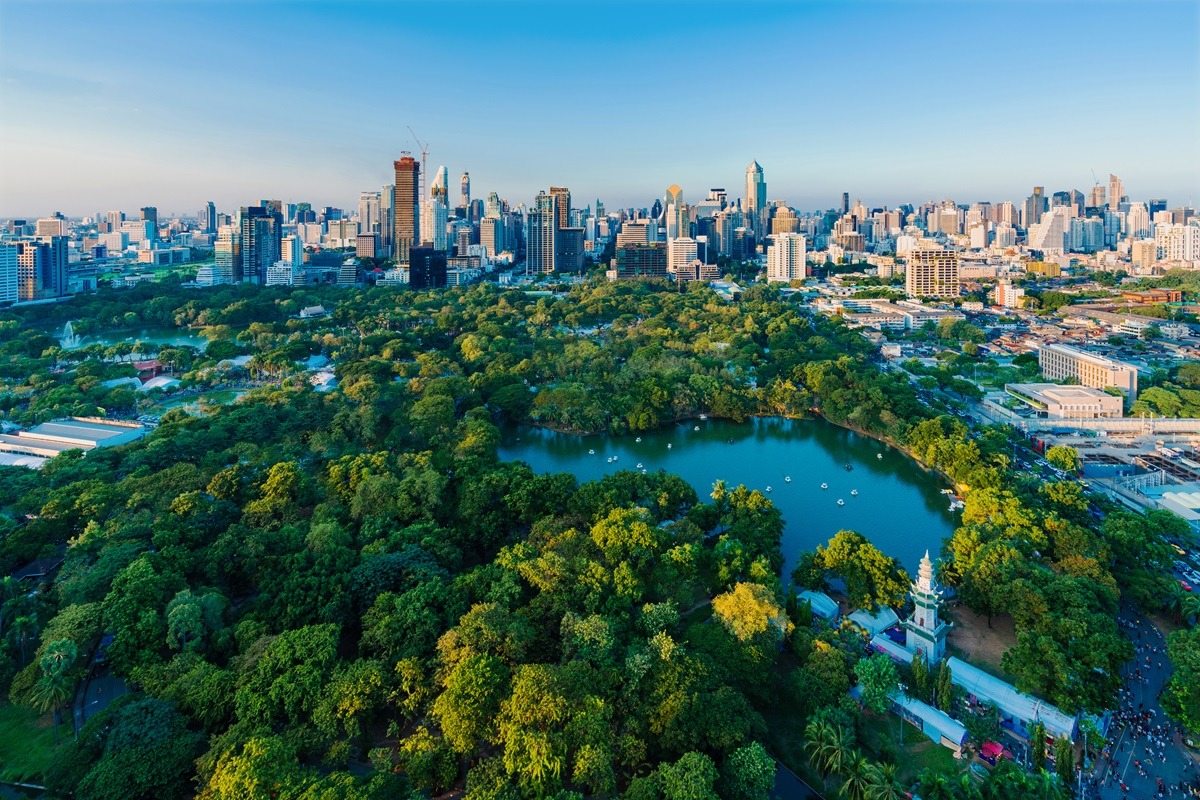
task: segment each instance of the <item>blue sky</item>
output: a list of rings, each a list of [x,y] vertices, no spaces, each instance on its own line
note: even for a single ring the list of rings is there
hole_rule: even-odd
[[[1200,203],[1200,4],[1194,0],[1014,2],[972,0],[905,2],[690,2],[608,3],[492,2],[383,3],[186,0],[147,2],[0,0],[0,216],[158,207],[161,214],[193,211],[210,198],[224,211],[266,197],[353,208],[359,191],[380,188],[401,150],[416,150],[406,125],[430,142],[430,172],[444,163],[456,192],[459,174],[469,169],[477,198],[493,190],[517,204],[550,184],[570,186],[576,205],[602,199],[610,207],[648,204],[673,182],[694,202],[714,185],[742,195],[745,166],[755,158],[765,167],[769,196],[806,210],[833,207],[845,190],[872,206],[952,197],[960,201],[1022,199],[1034,184],[1086,191],[1096,175],[1119,174],[1131,197]]]

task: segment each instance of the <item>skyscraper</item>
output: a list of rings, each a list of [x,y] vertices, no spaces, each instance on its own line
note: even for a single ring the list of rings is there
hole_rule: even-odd
[[[469,173],[464,171],[462,175],[460,183],[461,187],[461,206],[469,210],[471,203],[471,194]]]
[[[540,191],[535,200],[533,208],[526,213],[526,275],[534,275],[550,273],[555,270],[555,236],[557,215],[555,195]]]
[[[0,242],[0,304],[14,303],[19,300],[18,280],[19,272],[18,247],[15,243],[8,243]]]
[[[755,159],[746,169],[746,197],[745,214],[756,233],[761,233],[762,228],[761,219],[767,206],[766,196],[767,190],[763,169]]]
[[[399,160],[394,162],[395,179],[393,217],[394,221],[393,256],[399,264],[409,264],[409,253],[419,232],[420,211],[420,164],[409,155],[405,155]]]
[[[571,203],[571,197],[569,189],[565,187],[557,187],[551,186],[549,192],[555,201],[555,226],[559,229],[569,227],[569,223]]]
[[[200,228],[204,233],[211,234],[216,233],[216,213],[215,204],[209,200],[201,210],[199,217]]]
[[[1110,173],[1109,178],[1108,205],[1113,212],[1119,210],[1119,206],[1124,198],[1123,182],[1116,176]]]
[[[849,192],[843,192],[842,199],[842,216],[849,214],[850,205],[849,202]]]
[[[789,282],[793,280],[802,280],[807,277],[806,258],[806,237],[797,233],[779,233],[770,237],[772,242],[767,249],[767,282]]]
[[[689,237],[690,232],[688,222],[687,206],[682,202],[682,190],[678,185],[672,184],[666,191],[666,233],[668,241],[677,238]]]
[[[358,233],[365,234],[382,233],[381,215],[382,205],[382,192],[361,192],[358,207]]]
[[[267,269],[281,258],[282,223],[280,214],[273,207],[259,206],[241,207],[239,223],[241,252],[239,260],[235,261],[233,278],[235,282],[265,283]]]
[[[1025,228],[1029,229],[1032,225],[1036,224],[1040,221],[1048,206],[1047,199],[1044,192],[1044,187],[1040,186],[1035,186],[1031,195],[1024,203],[1022,223]]]

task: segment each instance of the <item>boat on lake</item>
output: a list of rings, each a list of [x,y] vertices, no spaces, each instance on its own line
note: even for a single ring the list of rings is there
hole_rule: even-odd
[[[843,506],[845,505],[844,500],[839,498],[837,501],[837,505],[839,506]]]
[[[822,483],[821,485],[821,489],[825,490],[829,488],[828,487],[827,483]]]

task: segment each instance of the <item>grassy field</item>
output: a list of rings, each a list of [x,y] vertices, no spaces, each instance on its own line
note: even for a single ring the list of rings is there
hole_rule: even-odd
[[[867,748],[877,753],[889,746],[895,749],[898,777],[903,785],[909,786],[922,771],[929,768],[951,775],[961,774],[965,767],[964,762],[956,760],[949,749],[933,742],[912,724],[904,723],[893,713],[882,717],[867,715],[864,719],[862,737]],[[902,723],[904,727],[904,747],[899,746],[900,732]]]
[[[0,702],[0,780],[39,784],[43,772],[50,762],[54,749],[54,734],[50,724],[49,715],[39,715],[34,711]],[[71,737],[69,725],[61,725],[59,733],[60,737]]]

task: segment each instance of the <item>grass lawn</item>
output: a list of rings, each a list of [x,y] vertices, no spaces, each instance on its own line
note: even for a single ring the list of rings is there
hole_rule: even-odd
[[[54,749],[54,737],[49,715],[39,715],[34,711],[0,702],[0,780],[40,784],[43,772],[50,762]],[[62,725],[59,732],[60,738],[70,739],[71,733],[69,725]]]
[[[928,768],[956,777],[965,770],[965,762],[957,760],[949,749],[933,742],[912,724],[904,723],[893,713],[882,717],[867,715],[863,720],[862,735],[866,748],[877,754],[888,745],[896,752],[897,773],[902,785],[910,786],[918,774]],[[903,723],[904,747],[899,746],[900,730]]]

